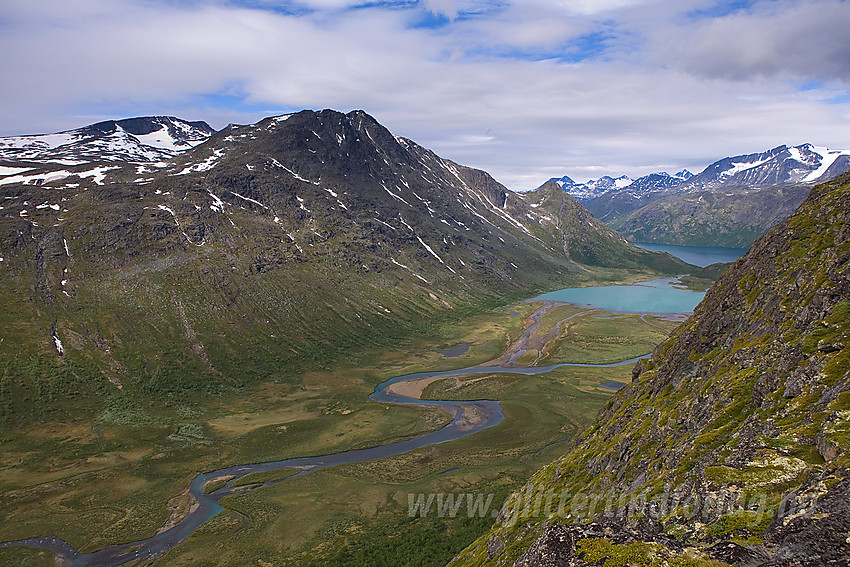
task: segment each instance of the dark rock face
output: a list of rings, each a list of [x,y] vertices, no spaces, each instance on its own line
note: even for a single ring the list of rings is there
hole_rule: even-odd
[[[828,489],[825,494],[812,493],[815,482],[786,496],[778,514],[765,533],[765,546],[772,550],[772,557],[762,565],[811,567],[823,565],[845,566],[850,564],[850,493],[850,478],[844,478]]]
[[[539,566],[568,567],[576,563],[574,530],[565,526],[557,526],[545,530],[544,534],[534,542],[522,556],[514,563],[514,567],[535,567]]]
[[[659,532],[660,526],[648,520],[631,521],[623,524],[608,518],[601,517],[599,519],[580,526],[576,525],[569,526],[557,525],[546,527],[543,533],[513,565],[515,567],[582,567],[593,564],[584,560],[582,552],[575,547],[577,542],[590,539],[604,539],[617,545],[624,546],[638,542],[662,543],[666,549],[679,551],[681,548],[674,539]],[[672,557],[674,553],[665,553],[667,557]]]
[[[850,560],[850,493],[850,257],[850,174],[816,188],[798,211],[764,236],[714,284],[689,320],[633,370],[633,380],[600,413],[595,424],[573,440],[568,454],[535,474],[530,483],[508,501],[506,508],[520,510],[522,502],[545,501],[548,495],[560,496],[562,504],[555,515],[516,517],[504,512],[493,530],[458,557],[456,564],[510,564],[519,558],[527,564],[551,559],[555,564],[582,565],[582,549],[602,549],[623,558],[638,548],[629,548],[628,528],[604,536],[607,548],[575,530],[613,517],[621,527],[643,517],[659,522],[657,532],[676,539],[664,541],[647,529],[635,536],[639,541],[661,545],[654,552],[685,556],[701,548],[692,565],[709,565],[712,559],[735,565],[847,565]],[[481,547],[499,542],[501,555],[482,562]]]
[[[767,553],[758,546],[744,547],[733,542],[723,541],[712,546],[707,549],[707,554],[714,559],[733,565],[741,567],[753,567],[765,564],[769,557]]]

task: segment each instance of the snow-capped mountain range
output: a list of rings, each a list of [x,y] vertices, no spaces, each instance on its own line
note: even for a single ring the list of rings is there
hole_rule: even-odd
[[[573,196],[581,201],[586,201],[611,191],[624,188],[631,184],[634,181],[627,176],[623,175],[615,178],[608,176],[604,176],[596,180],[591,179],[585,183],[578,183],[567,176],[562,177],[558,179],[552,179],[563,189]]]
[[[594,216],[634,241],[686,245],[747,247],[759,236],[793,211],[807,196],[812,185],[830,180],[850,169],[850,150],[834,150],[809,144],[795,146],[779,146],[764,152],[728,157],[714,162],[697,175],[672,177],[658,174],[643,177],[620,189],[615,189],[587,198],[582,194],[584,204]]]
[[[592,179],[584,183],[577,183],[567,176],[552,179],[563,189],[577,199],[583,202],[589,201],[608,193],[625,189],[642,193],[654,190],[659,190],[676,186],[693,177],[692,173],[685,169],[673,175],[663,172],[655,173],[635,179],[623,175],[616,177],[604,176],[596,180]]]
[[[724,158],[712,164],[680,188],[686,191],[719,188],[760,188],[782,184],[799,183],[816,183],[828,180],[850,169],[850,150],[835,150],[806,143],[796,146],[781,145],[765,152]]]
[[[447,160],[408,139],[394,135],[365,112],[305,111],[230,127],[209,136],[166,119],[144,119],[137,124],[120,121],[55,135],[6,138],[4,148],[27,154],[21,159],[0,158],[0,285],[6,299],[37,289],[35,301],[81,303],[97,296],[108,302],[113,289],[153,289],[163,276],[176,287],[146,295],[150,313],[164,313],[170,321],[180,320],[184,308],[170,299],[189,294],[217,316],[210,336],[241,338],[241,333],[225,330],[234,321],[266,325],[279,314],[281,324],[300,333],[289,344],[302,343],[302,328],[339,328],[340,323],[371,328],[401,316],[422,317],[424,304],[448,310],[478,293],[487,300],[507,288],[533,291],[594,266],[625,268],[655,267],[669,274],[686,268],[672,257],[641,250],[589,214],[576,200],[554,185],[539,193],[516,194],[483,172]],[[61,356],[75,348],[68,336],[81,336],[102,324],[90,322],[76,328],[76,318],[34,331]],[[125,140],[133,161],[120,161],[105,140]],[[113,286],[103,283],[122,271],[139,283]],[[201,348],[188,351],[219,376]],[[344,303],[352,317],[341,316],[329,305]],[[173,345],[176,337],[157,333],[154,340]],[[57,155],[56,150],[73,146],[74,154]],[[159,162],[160,152],[177,154]]]
[[[727,157],[713,163],[696,175],[684,169],[673,176],[665,172],[655,173],[633,180],[624,175],[617,177],[606,176],[583,183],[577,183],[565,176],[553,179],[567,192],[582,202],[588,202],[603,196],[613,197],[618,194],[639,201],[647,202],[660,194],[673,193],[677,194],[709,189],[754,189],[793,183],[816,183],[828,180],[850,169],[850,150],[834,150],[807,143],[796,146],[781,145],[765,152]]]

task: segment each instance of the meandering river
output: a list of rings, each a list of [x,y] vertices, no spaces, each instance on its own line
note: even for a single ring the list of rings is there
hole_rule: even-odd
[[[108,547],[90,554],[80,553],[61,538],[49,536],[0,543],[0,547],[23,546],[45,549],[54,553],[61,564],[71,566],[106,567],[155,561],[185,540],[198,528],[223,510],[220,500],[229,495],[244,493],[324,468],[341,464],[364,462],[401,454],[420,448],[459,439],[499,424],[505,418],[498,401],[489,400],[458,401],[424,400],[419,397],[425,384],[438,379],[481,374],[503,373],[533,375],[544,373],[563,366],[595,367],[610,367],[632,364],[647,355],[609,364],[566,363],[542,367],[516,367],[515,362],[528,346],[543,314],[556,303],[548,301],[528,319],[530,323],[521,337],[492,365],[482,365],[445,371],[425,372],[396,376],[379,384],[369,398],[376,402],[438,409],[451,416],[451,421],[440,429],[411,439],[369,448],[309,457],[295,458],[271,462],[237,465],[199,474],[190,483],[189,494],[195,501],[187,515],[178,523],[147,539]],[[239,481],[249,474],[288,469],[297,472],[283,479],[239,486]],[[223,486],[206,494],[205,486],[213,480],[229,478]]]

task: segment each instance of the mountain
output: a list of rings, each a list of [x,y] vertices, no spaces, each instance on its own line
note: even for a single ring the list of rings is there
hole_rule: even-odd
[[[745,188],[749,189],[795,183],[815,183],[830,179],[850,169],[850,150],[832,150],[822,147],[816,147],[811,144],[804,144],[792,147],[782,145],[765,152],[724,158],[712,164],[681,187],[682,191],[692,191],[710,188]]]
[[[594,212],[602,220],[608,223],[611,218],[618,219],[641,206],[646,199],[653,199],[672,192],[693,175],[685,169],[673,176],[665,172],[650,174],[639,178],[620,190],[610,191],[605,195],[600,195],[584,201],[585,206],[595,205]],[[600,209],[600,203],[604,203],[606,208]]]
[[[625,188],[629,194],[637,196],[644,195],[658,191],[662,191],[676,187],[693,177],[693,174],[685,169],[673,175],[664,172],[654,173],[638,178]]]
[[[568,177],[554,178],[549,180],[555,182],[565,191],[575,198],[582,202],[590,200],[610,192],[629,186],[633,181],[628,177],[624,175],[614,178],[608,176],[604,176],[596,180],[591,179],[585,183],[577,183]]]
[[[633,240],[659,243],[745,247],[750,245],[754,239],[790,213],[802,202],[812,184],[828,180],[850,169],[850,150],[832,150],[807,144],[796,146],[779,146],[766,152],[724,158],[713,163],[700,173],[677,182],[630,187],[602,195],[584,204],[594,215]]]
[[[655,201],[620,219],[611,222],[611,226],[636,242],[659,243],[685,245],[706,245],[739,248],[748,248],[756,239],[778,223],[805,200],[810,190],[809,186],[799,184],[751,190],[736,190],[720,191],[704,190],[676,195]]]
[[[581,565],[802,566],[847,565],[850,549],[850,332],[850,224],[850,173],[814,188],[803,206],[765,235],[715,283],[691,317],[633,371],[633,379],[600,412],[594,424],[571,441],[567,453],[538,472],[506,502],[493,528],[462,553],[451,565]]]
[[[609,266],[617,265],[622,257],[621,247],[629,242],[626,239],[595,218],[583,207],[579,201],[564,191],[556,181],[550,181],[534,191],[520,194],[524,201],[544,219],[550,219],[555,222],[564,239],[564,251],[570,259],[586,265]],[[669,269],[668,265],[662,261],[647,257],[640,261],[645,265],[650,265],[662,270]]]
[[[110,162],[156,162],[170,159],[180,152],[203,142],[216,131],[203,121],[189,122],[174,117],[156,116],[104,121],[81,128],[52,134],[4,137],[0,138],[0,164],[11,162],[25,162],[31,166],[38,164],[79,165],[83,163]]]
[[[581,207],[561,192],[551,208],[509,191],[484,172],[459,165],[390,132],[361,110],[343,114],[325,109],[269,118],[252,125],[229,127],[161,162],[159,154],[129,154],[130,162],[104,150],[94,163],[71,165],[47,164],[43,170],[11,172],[0,181],[0,300],[4,333],[0,354],[6,365],[4,420],[47,419],[71,407],[96,414],[116,387],[126,396],[205,395],[230,391],[272,376],[298,380],[300,364],[318,365],[397,343],[401,337],[425,333],[439,321],[589,278],[614,277],[610,269],[594,272],[594,264],[639,273],[685,273],[689,267],[667,255],[643,252],[589,217]],[[73,148],[100,147],[98,136],[145,140],[145,149],[156,135],[164,147],[170,130],[156,118],[94,125],[69,136],[77,142],[50,146],[6,166],[23,169]],[[39,141],[32,137],[26,150],[34,153]],[[79,161],[87,153],[66,154]],[[44,373],[56,376],[45,386]],[[43,398],[61,402],[32,403]]]
[[[607,194],[624,192],[630,195],[642,195],[675,187],[694,176],[685,168],[674,175],[663,172],[650,174],[634,180],[625,175],[617,177],[604,176],[596,180],[590,180],[585,183],[577,183],[567,176],[549,179],[549,182],[555,181],[562,189],[581,202],[585,203]]]

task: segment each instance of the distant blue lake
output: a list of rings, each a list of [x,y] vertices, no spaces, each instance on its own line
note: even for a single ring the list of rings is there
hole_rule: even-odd
[[[677,278],[665,278],[631,285],[603,286],[576,288],[569,288],[543,294],[534,299],[559,301],[616,312],[666,314],[690,314],[706,293],[674,288],[671,283],[677,282]]]
[[[704,247],[646,243],[635,242],[634,244],[639,247],[649,251],[666,252],[690,264],[702,267],[721,262],[726,263],[735,261],[747,252],[747,248]]]

